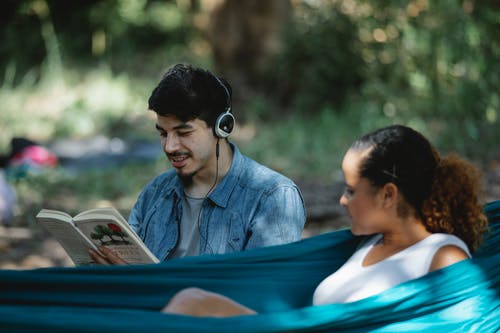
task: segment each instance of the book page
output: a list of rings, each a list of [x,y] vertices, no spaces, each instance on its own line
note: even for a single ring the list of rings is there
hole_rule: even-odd
[[[96,209],[78,215],[74,220],[77,227],[97,246],[106,246],[127,262],[131,264],[150,263],[160,262],[148,249],[128,225],[125,219],[120,214],[118,218],[115,213],[110,213],[100,209]]]
[[[73,218],[74,221],[81,221],[94,218],[97,216],[99,217],[103,215],[115,220],[114,222],[118,224],[121,228],[132,233],[133,236],[137,236],[130,226],[127,221],[119,212],[119,211],[112,207],[102,207],[100,208],[96,208],[85,211],[80,213]],[[140,240],[140,238],[137,239]]]
[[[73,225],[71,221],[63,220],[59,219],[61,216],[49,216],[39,213],[37,216],[37,221],[41,224],[56,238],[72,260],[75,265],[88,265],[94,263],[88,253],[89,248],[97,249],[94,244],[86,239],[86,237]]]

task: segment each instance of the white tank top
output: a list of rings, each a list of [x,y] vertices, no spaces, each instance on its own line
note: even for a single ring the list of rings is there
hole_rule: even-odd
[[[320,283],[313,294],[313,305],[353,302],[376,294],[409,280],[418,278],[428,273],[434,254],[442,247],[448,245],[454,245],[465,251],[469,257],[471,256],[466,244],[460,239],[454,235],[439,233],[435,233],[401,251],[396,253],[385,259],[369,266],[363,267],[362,263],[365,257],[375,244],[382,239],[382,234],[378,234],[367,240],[351,257],[344,265]]]

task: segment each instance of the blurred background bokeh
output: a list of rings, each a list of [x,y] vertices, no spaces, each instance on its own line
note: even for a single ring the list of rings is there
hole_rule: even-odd
[[[488,187],[487,199],[499,199],[500,170],[500,3],[494,0],[406,1],[382,0],[132,0],[7,0],[0,3],[0,153],[3,157],[2,177],[17,195],[11,218],[4,218],[0,241],[0,267],[35,267],[67,263],[63,253],[45,262],[41,252],[56,253],[57,244],[46,243],[47,235],[35,225],[34,217],[41,208],[62,209],[71,214],[98,206],[112,205],[127,216],[141,188],[158,173],[169,167],[160,150],[152,113],[146,110],[149,94],[169,66],[180,62],[208,68],[229,81],[234,89],[233,110],[237,118],[237,129],[233,139],[244,153],[295,180],[303,189],[308,211],[308,235],[343,225],[342,214],[335,208],[341,186],[340,160],[349,143],[361,134],[378,127],[396,123],[409,125],[427,135],[442,152],[456,151],[475,162],[484,172]],[[19,166],[8,159],[13,156],[13,138],[24,138],[57,156],[57,164]]]

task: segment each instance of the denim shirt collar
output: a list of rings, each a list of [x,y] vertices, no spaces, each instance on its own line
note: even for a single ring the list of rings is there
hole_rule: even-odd
[[[228,142],[233,152],[233,160],[230,168],[224,177],[210,194],[208,198],[216,205],[224,208],[227,207],[228,201],[234,189],[237,184],[241,174],[245,168],[245,159],[235,144]],[[177,198],[181,198],[185,196],[183,184],[180,178],[178,176],[173,178],[171,185],[166,187],[164,194],[164,197],[172,196],[175,192]]]

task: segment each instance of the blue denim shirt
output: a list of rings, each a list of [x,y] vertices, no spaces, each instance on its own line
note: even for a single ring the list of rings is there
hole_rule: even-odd
[[[306,217],[303,199],[297,186],[289,179],[241,154],[237,147],[231,143],[233,151],[233,162],[228,172],[204,202],[200,216],[200,254],[211,253],[227,253],[260,247],[287,243],[300,239]],[[182,182],[174,169],[170,169],[157,177],[144,188],[130,214],[129,223],[150,250],[161,260],[166,260],[171,252],[175,248],[179,238],[179,225],[182,214],[182,199],[185,194]]]

